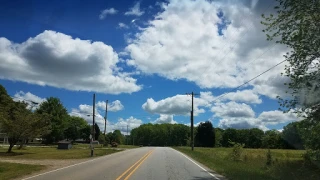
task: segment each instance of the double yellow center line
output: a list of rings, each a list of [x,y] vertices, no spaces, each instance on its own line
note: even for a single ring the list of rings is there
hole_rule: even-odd
[[[140,159],[135,163],[128,169],[115,180],[120,180],[123,176],[124,178],[124,180],[128,180],[132,175],[141,165],[152,153],[155,150],[151,150],[149,151]],[[127,174],[127,175],[125,178],[124,176]],[[132,171],[130,170],[133,169]]]

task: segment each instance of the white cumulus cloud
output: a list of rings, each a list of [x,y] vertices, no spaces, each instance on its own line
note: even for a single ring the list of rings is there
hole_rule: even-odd
[[[14,101],[22,101],[27,103],[28,104],[27,108],[32,108],[33,110],[37,108],[42,102],[46,101],[46,99],[44,98],[42,98],[29,92],[26,93],[22,91],[20,91],[16,93],[13,98]]]
[[[214,1],[200,0],[196,1],[190,0],[181,1],[177,0],[169,0],[169,2],[161,5],[163,11],[157,14],[153,19],[149,21],[147,26],[133,36],[125,50],[131,55],[127,62],[128,65],[136,67],[140,71],[146,74],[157,74],[170,80],[185,79],[195,83],[202,88],[234,88],[246,82],[252,78],[283,60],[283,54],[287,51],[286,47],[279,45],[273,45],[276,43],[266,41],[266,37],[262,30],[265,27],[260,23],[261,19],[261,14],[269,6],[272,2],[255,1],[252,5],[251,1]],[[248,91],[241,92],[249,94],[248,97],[241,98],[236,94],[232,94],[228,96],[230,100],[246,102],[251,99],[253,103],[258,104],[262,102],[256,95],[258,94],[265,95],[272,98],[276,94],[282,93],[283,88],[272,82],[279,80],[271,78],[280,74],[284,68],[284,63],[258,78],[264,85],[270,86],[270,88],[264,88],[254,80],[246,86],[256,89],[254,91],[255,95]]]
[[[121,73],[116,64],[119,62],[118,56],[112,47],[100,42],[92,42],[89,40],[82,40],[78,38],[73,38],[65,34],[53,31],[44,31],[44,32],[21,43],[14,43],[5,38],[0,38],[0,79],[16,80],[44,86],[47,85],[77,91],[92,91],[111,94],[130,93],[141,90],[141,86],[136,84],[136,79],[132,78],[126,73]]]
[[[154,121],[153,122],[153,123],[158,124],[163,124],[167,123],[171,124],[175,124],[178,123],[174,120],[173,119],[173,115],[160,114],[160,117],[158,118]]]

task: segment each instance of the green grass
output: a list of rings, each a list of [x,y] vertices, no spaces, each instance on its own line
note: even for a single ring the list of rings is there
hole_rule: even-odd
[[[7,180],[15,178],[29,174],[33,172],[41,170],[45,168],[45,166],[39,165],[34,165],[20,164],[14,163],[0,162],[0,179],[3,180]]]
[[[220,174],[223,175],[229,179],[245,179],[243,180],[252,179],[304,179],[312,180],[320,179],[320,167],[313,164],[309,164],[304,162],[303,157],[305,151],[299,150],[271,150],[272,158],[272,165],[267,167],[266,162],[266,157],[267,149],[244,149],[241,157],[241,161],[235,161],[231,160],[230,155],[232,151],[232,148],[197,148],[192,152],[189,147],[176,147],[174,148],[188,155],[194,159]]]
[[[7,149],[8,148],[1,147],[0,150],[0,158],[3,157],[7,157],[21,159],[74,159],[89,158],[91,153],[90,149],[86,148],[75,148],[77,147],[67,150],[59,150],[55,147],[27,147],[21,150],[19,150],[15,148],[13,148],[13,153],[6,153]],[[119,150],[113,149],[109,149],[95,148],[94,151],[94,156],[101,156],[114,153],[119,152]]]

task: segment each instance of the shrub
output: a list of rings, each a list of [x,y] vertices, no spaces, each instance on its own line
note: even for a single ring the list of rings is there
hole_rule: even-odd
[[[229,140],[229,142],[232,146],[233,145],[232,153],[230,155],[232,160],[235,161],[240,161],[241,159],[241,155],[243,151],[243,147],[246,145],[244,144],[233,142]]]

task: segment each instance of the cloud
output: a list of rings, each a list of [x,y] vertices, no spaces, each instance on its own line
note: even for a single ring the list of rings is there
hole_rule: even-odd
[[[226,117],[231,118],[235,117],[240,118],[250,118],[255,117],[255,113],[250,106],[244,103],[238,103],[231,101],[232,102],[224,103],[216,103],[216,105],[215,106],[211,108],[211,110],[214,114],[214,116],[219,117]]]
[[[27,103],[28,105],[27,107],[28,109],[31,108],[34,110],[43,102],[47,100],[44,98],[42,98],[33,94],[29,92],[26,93],[22,91],[18,91],[20,92],[17,92],[14,96],[13,100],[16,101],[23,101]]]
[[[129,27],[129,26],[125,24],[120,22],[118,25],[118,28],[123,29],[128,29]]]
[[[113,132],[115,130],[120,130],[122,134],[126,135],[127,133],[127,127],[128,129],[128,134],[130,134],[131,130],[138,127],[143,123],[142,120],[135,118],[132,116],[130,116],[130,117],[126,119],[120,118],[118,120],[115,124],[109,124],[107,128],[108,133],[109,132]]]
[[[99,16],[100,21],[101,20],[105,19],[105,18],[108,14],[112,15],[117,13],[119,11],[113,8],[108,8],[110,9],[106,9],[102,10]]]
[[[120,111],[124,109],[124,107],[121,102],[122,101],[116,100],[110,103],[108,103],[108,109],[106,110],[113,112],[115,112]],[[105,110],[106,106],[106,102],[100,101],[96,103],[97,108],[100,108],[101,110]]]
[[[271,2],[266,2],[258,1],[252,4],[251,1],[211,1],[201,0],[195,1],[189,0],[181,1],[172,0],[162,4],[162,11],[149,21],[147,26],[133,36],[125,50],[130,54],[130,59],[127,60],[127,64],[146,74],[156,74],[171,80],[185,79],[188,81],[196,83],[200,88],[233,88],[240,85],[283,60],[283,56],[287,50],[286,47],[266,41],[266,36],[261,30],[265,28],[261,24],[261,14]],[[271,77],[279,74],[283,71],[285,63],[284,63],[258,78],[263,84],[269,86],[274,83],[268,81],[277,81]],[[266,88],[253,91],[256,94],[261,94],[272,97],[284,90],[279,86],[280,89]],[[243,98],[239,100],[245,102],[252,97],[256,104],[261,103],[258,97],[251,94],[249,98]],[[259,85],[253,82],[246,86],[250,88],[259,88]],[[237,95],[233,94],[234,98],[229,95],[229,98],[235,100],[241,98]]]
[[[264,111],[257,116],[256,117],[254,112],[250,106],[244,103],[241,104],[233,102],[229,102],[227,103],[216,103],[212,108],[212,112],[215,112],[214,117],[220,119],[218,125],[219,127],[224,128],[249,129],[247,128],[259,128],[263,130],[268,130],[268,125],[275,125],[280,124],[287,123],[299,120],[295,114],[291,112],[287,113],[284,113],[281,111],[276,110],[272,111]]]
[[[278,110],[273,110],[275,111],[266,111],[261,113],[258,118],[261,122],[267,125],[275,125],[281,123],[286,123],[299,120],[296,115],[292,112],[284,113],[283,112]]]
[[[91,125],[93,124],[93,116],[92,118],[93,111],[93,107],[89,105],[84,104],[80,104],[78,108],[73,108],[69,114],[70,116],[74,116],[83,118],[84,119]],[[97,108],[95,111],[95,123],[99,126],[101,131],[105,130],[104,129],[104,125],[105,119],[104,121],[104,116],[102,116],[98,110]]]
[[[258,104],[262,103],[262,101],[256,93],[252,90],[245,90],[239,91],[239,90],[235,92],[228,93],[220,98],[221,101],[230,100],[230,101],[243,102],[253,104]]]
[[[112,47],[100,42],[92,42],[88,40],[83,40],[53,31],[44,31],[44,32],[21,43],[14,43],[5,38],[0,38],[0,79],[5,79],[25,82],[45,86],[50,86],[77,91],[92,91],[111,94],[130,93],[139,91],[142,87],[136,84],[136,80],[125,73],[121,73],[117,65],[119,61],[117,54]]]
[[[129,11],[125,12],[125,15],[128,15],[126,16],[131,15],[140,16],[144,14],[144,11],[141,11],[140,8],[140,2],[137,2],[134,6],[129,9]]]
[[[174,120],[173,119],[173,115],[169,115],[161,114],[159,115],[161,116],[154,121],[153,122],[153,123],[158,124],[163,124],[167,123],[171,124],[175,124],[178,123]]]
[[[156,101],[152,98],[148,98],[146,102],[142,105],[142,108],[146,111],[153,114],[172,115],[190,115],[191,107],[191,96],[183,95],[179,95],[178,93],[178,95],[171,97],[166,98],[158,101]],[[210,97],[210,93],[206,92],[204,92],[200,98],[194,98],[194,115],[196,116],[201,113],[204,113],[205,111],[203,107],[209,107],[210,103],[209,103],[208,99],[202,99],[205,97]]]

